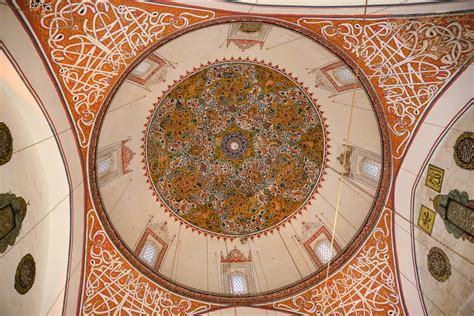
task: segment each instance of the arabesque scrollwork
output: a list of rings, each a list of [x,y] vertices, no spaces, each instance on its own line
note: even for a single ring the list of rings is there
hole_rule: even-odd
[[[142,8],[124,5],[117,5],[107,1],[90,1],[72,2],[59,0],[50,5],[52,10],[43,12],[40,22],[42,28],[48,32],[48,45],[50,49],[51,60],[58,69],[57,75],[70,99],[72,114],[75,120],[81,146],[86,147],[89,141],[89,129],[95,121],[98,109],[103,102],[111,85],[125,69],[145,49],[162,38],[168,33],[187,27],[195,21],[212,19],[214,15],[213,11],[203,10],[195,10],[176,13],[158,6],[156,11],[148,11]]]
[[[355,259],[345,267],[333,278],[328,279],[326,286],[321,284],[290,299],[272,304],[275,308],[299,313],[321,315],[357,315],[361,314],[368,315],[402,315],[401,300],[397,286],[396,273],[391,262],[392,254],[390,245],[390,211],[386,210],[382,216],[381,225],[378,225],[369,239],[373,241],[365,245]]]
[[[113,315],[117,314],[138,315],[186,315],[204,312],[211,308],[210,304],[196,302],[184,297],[174,295],[151,283],[142,275],[128,265],[111,244],[105,232],[99,223],[94,210],[90,210],[87,217],[88,221],[88,231],[89,255],[88,270],[84,283],[84,301],[82,307],[82,315]]]
[[[383,98],[387,111],[390,130],[394,137],[398,138],[399,142],[394,149],[394,158],[399,159],[403,156],[415,129],[420,122],[420,118],[440,91],[445,86],[461,67],[469,61],[472,56],[474,33],[468,25],[463,25],[456,20],[443,25],[426,19],[391,21],[386,19],[368,20],[364,22],[341,23],[313,18],[299,18],[298,23],[304,27],[318,26],[324,38],[341,39],[343,49],[351,53],[362,65],[361,69],[375,85],[383,91]]]

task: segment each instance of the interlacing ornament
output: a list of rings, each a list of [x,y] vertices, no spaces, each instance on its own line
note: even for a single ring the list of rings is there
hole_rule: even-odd
[[[214,15],[213,11],[184,8],[187,11],[178,10],[174,7],[163,5],[153,5],[150,10],[122,4],[118,5],[108,1],[84,1],[76,2],[57,0],[50,4],[51,11],[41,11],[40,23],[42,30],[49,33],[42,38],[47,38],[47,49],[66,98],[70,104],[70,110],[75,122],[81,146],[87,147],[89,140],[90,129],[96,118],[98,109],[104,101],[107,93],[120,74],[133,62],[136,57],[148,47],[170,33],[201,21],[212,19]]]
[[[392,216],[390,210],[386,208],[378,224],[359,254],[341,269],[339,273],[332,278],[328,279],[326,288],[323,282],[316,287],[284,301],[274,303],[272,307],[297,313],[324,315],[399,315],[402,313],[401,299],[398,292],[394,263],[392,262],[391,227]]]
[[[194,301],[171,293],[152,283],[146,278],[131,267],[112,245],[101,225],[94,210],[90,210],[87,217],[88,221],[88,259],[83,301],[82,314],[87,315],[183,315],[202,313],[213,307],[209,304]]]
[[[261,62],[237,59],[220,61],[203,66],[188,74],[170,88],[163,98],[157,102],[146,126],[144,152],[146,163],[146,173],[151,183],[150,187],[170,212],[182,221],[208,233],[231,238],[253,234],[259,237],[262,231],[272,231],[275,226],[283,224],[305,208],[321,181],[327,155],[328,137],[316,101],[300,84],[279,69]]]
[[[395,159],[399,159],[403,156],[414,131],[425,111],[436,96],[462,66],[468,62],[472,56],[474,34],[473,27],[473,18],[456,16],[456,20],[445,17],[432,17],[413,20],[401,19],[394,20],[380,19],[365,22],[330,21],[314,18],[299,18],[298,24],[321,34],[329,40],[342,48],[356,61],[375,87],[380,87],[379,94],[385,107],[391,133],[395,140],[393,154]]]

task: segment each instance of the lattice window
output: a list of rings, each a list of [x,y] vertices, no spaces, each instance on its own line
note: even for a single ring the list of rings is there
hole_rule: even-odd
[[[381,157],[376,153],[351,145],[347,145],[347,150],[346,155],[344,155],[345,145],[342,149],[342,152],[337,159],[344,168],[342,172],[345,177],[356,180],[373,188],[376,188],[380,179],[382,170],[382,164]]]
[[[246,294],[248,293],[247,286],[247,279],[245,274],[237,272],[233,272],[231,275],[231,286],[232,284],[231,290],[232,294],[237,295],[241,295]]]
[[[145,60],[140,63],[133,69],[132,74],[133,74],[140,77],[144,75],[151,69],[152,65],[152,63],[146,60]]]
[[[114,160],[113,157],[109,156],[108,158],[98,161],[98,173],[99,177],[102,176],[107,173],[110,172],[114,164]]]
[[[338,80],[341,85],[348,85],[357,83],[358,81],[357,79],[351,70],[345,67],[343,68],[338,68],[333,70],[333,76]]]
[[[250,252],[247,257],[236,247],[225,256],[221,253],[222,273],[222,292],[234,295],[239,295],[255,293],[255,281],[253,276],[252,263],[252,258]]]
[[[325,239],[317,242],[314,249],[317,256],[323,265],[327,263],[336,255],[336,251],[332,248],[329,240]]]
[[[141,251],[140,256],[140,258],[144,260],[148,265],[153,266],[154,266],[155,263],[158,255],[158,250],[155,243],[153,241],[147,240]]]
[[[129,166],[135,154],[126,144],[130,139],[116,142],[105,147],[101,148],[97,151],[96,169],[99,185],[101,186],[131,171],[129,170]]]
[[[98,150],[97,155],[97,159],[96,168],[99,184],[99,185],[103,185],[112,180],[123,174],[122,170],[122,166],[121,153],[122,142],[117,142],[107,146]]]
[[[367,158],[363,158],[360,163],[361,164],[361,168],[360,168],[362,175],[363,175],[374,180],[376,180],[379,178],[381,169],[381,164],[378,162]]]

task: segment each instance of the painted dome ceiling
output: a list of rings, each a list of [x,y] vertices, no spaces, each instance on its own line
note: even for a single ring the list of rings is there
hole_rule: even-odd
[[[181,219],[196,227],[212,233],[240,236],[259,232],[279,224],[301,208],[311,196],[317,184],[325,157],[323,127],[315,105],[305,91],[282,73],[257,63],[240,61],[218,63],[200,69],[174,86],[164,98],[157,103],[146,132],[146,148],[147,172],[156,192],[168,209]]]
[[[464,1],[295,1],[129,1],[12,0],[1,6],[0,55],[0,127],[6,135],[0,135],[0,196],[18,197],[29,210],[20,214],[11,202],[0,208],[0,275],[1,283],[0,314],[11,315],[260,315],[264,313],[316,315],[473,315],[474,207],[473,157],[474,102],[472,95],[474,31],[474,2]]]
[[[95,168],[97,179],[98,202],[116,244],[152,278],[163,279],[179,291],[203,292],[221,298],[230,295],[223,264],[233,255],[250,264],[252,273],[245,296],[250,300],[262,292],[279,296],[286,287],[304,287],[305,281],[324,276],[327,260],[339,258],[334,268],[348,258],[374,224],[373,218],[381,210],[376,205],[386,192],[379,190],[384,160],[382,152],[385,127],[379,125],[381,111],[371,100],[364,84],[357,78],[355,69],[321,43],[287,28],[263,22],[237,21],[199,28],[175,38],[149,52],[130,72],[118,88],[105,113],[98,136]],[[160,246],[159,263],[146,261],[143,252],[152,235]],[[110,182],[109,166],[119,163],[123,176]],[[349,176],[341,182],[340,173]],[[324,240],[330,245],[320,249]],[[114,148],[119,148],[119,154],[114,156]]]

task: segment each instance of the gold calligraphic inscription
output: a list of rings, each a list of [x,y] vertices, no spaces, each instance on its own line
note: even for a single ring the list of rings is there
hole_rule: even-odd
[[[448,201],[448,205],[446,214],[447,220],[462,230],[466,233],[472,236],[474,235],[474,210],[466,205],[461,204],[457,201],[451,199]]]
[[[9,204],[7,207],[0,209],[0,238],[4,238],[15,226],[15,215],[13,210],[11,206]]]
[[[434,190],[438,192],[441,192],[444,174],[444,170],[431,164],[430,164],[428,168],[427,176],[426,180],[425,185]]]
[[[427,234],[431,235],[433,228],[435,220],[435,217],[436,213],[427,207],[423,205],[422,205],[420,209],[420,211],[418,221],[418,226],[424,230]]]

